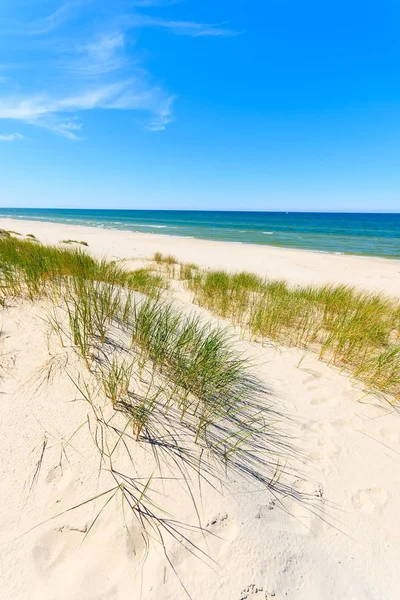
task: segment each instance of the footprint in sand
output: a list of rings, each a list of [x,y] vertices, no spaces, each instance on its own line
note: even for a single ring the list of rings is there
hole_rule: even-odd
[[[360,422],[354,417],[351,416],[347,418],[338,418],[331,421],[331,426],[334,431],[342,432],[353,432],[360,428]]]
[[[327,430],[326,423],[322,421],[317,421],[313,420],[308,422],[303,425],[303,429],[313,432],[326,432]]]
[[[323,532],[326,528],[326,524],[324,520],[325,509],[324,492],[322,484],[316,482],[299,480],[293,484],[293,488],[299,493],[298,500],[286,504],[291,516],[294,520],[293,524],[299,531],[306,535],[316,535]]]
[[[32,555],[33,561],[38,572],[42,577],[47,578],[49,573],[66,558],[69,553],[79,546],[82,540],[82,535],[78,535],[77,532],[65,527],[58,528],[49,530],[38,538],[32,550]]]
[[[358,491],[354,496],[353,494],[352,500],[354,508],[359,511],[367,514],[371,514],[378,510],[383,510],[389,499],[389,494],[385,489],[378,487]]]
[[[205,523],[205,528],[211,532],[211,533],[220,535],[226,541],[232,541],[236,537],[238,530],[237,524],[234,518],[229,517],[227,513],[219,513],[213,517]]]
[[[394,429],[387,427],[382,427],[380,430],[380,435],[383,441],[388,444],[397,444],[399,443],[399,439],[400,437],[398,432]]]
[[[231,545],[237,536],[239,530],[237,520],[233,517],[224,512],[215,515],[205,523],[204,529],[208,531],[211,535],[207,537],[208,542],[211,554],[216,560],[225,560],[225,557],[229,555]]]
[[[47,484],[51,484],[56,483],[56,481],[60,479],[62,475],[62,471],[60,466],[58,465],[57,465],[48,472],[45,478],[45,480]]]
[[[319,395],[314,398],[311,398],[310,401],[310,405],[314,405],[325,404],[329,402],[329,398],[326,397],[321,395]]]
[[[337,458],[341,454],[341,450],[340,446],[335,443],[327,437],[325,438],[319,438],[317,441],[317,445],[315,450],[309,454],[311,460],[324,461]]]
[[[62,498],[67,496],[67,491],[73,487],[75,483],[72,472],[68,467],[64,469],[57,465],[48,471],[38,485],[38,491],[42,496],[52,503],[58,503]]]
[[[271,530],[288,531],[292,534],[294,532],[303,536],[315,536],[325,531],[327,526],[325,520],[325,503],[323,486],[318,482],[298,480],[292,484],[294,494],[288,496],[277,505],[274,501],[264,505],[259,505],[255,514],[255,519],[264,519],[268,521],[268,526]],[[282,513],[278,508],[282,508],[285,514],[284,518],[282,518]]]

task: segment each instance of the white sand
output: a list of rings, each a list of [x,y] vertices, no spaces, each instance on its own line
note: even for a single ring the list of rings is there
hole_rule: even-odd
[[[92,411],[66,373],[78,376],[80,364],[71,350],[61,348],[54,336],[47,342],[43,308],[26,304],[3,311],[0,344],[1,370],[0,470],[1,484],[0,511],[0,598],[6,600],[88,600],[109,599],[178,600],[190,597],[197,600],[397,600],[400,588],[400,521],[397,516],[400,497],[400,420],[397,413],[352,383],[347,376],[299,350],[276,348],[240,342],[257,361],[257,374],[270,386],[277,405],[294,417],[293,423],[282,423],[303,459],[292,463],[300,472],[291,482],[309,497],[308,507],[283,498],[283,509],[262,485],[227,472],[226,488],[193,485],[198,517],[185,485],[173,481],[155,485],[157,501],[180,521],[201,526],[212,535],[203,537],[198,531],[188,531],[187,536],[213,558],[200,560],[169,538],[167,548],[176,574],[157,543],[151,543],[148,554],[139,527],[128,510],[123,514],[119,497],[107,506],[85,539],[85,534],[105,500],[86,504],[73,512],[67,510],[114,486],[107,471],[99,475],[99,454],[88,429],[87,418],[94,428]],[[361,259],[259,247],[181,239],[70,226],[1,219],[0,227],[34,234],[43,241],[54,242],[67,238],[87,240],[91,251],[117,258],[144,259],[159,250],[202,265],[250,270],[303,283],[327,281],[351,283],[400,295],[399,263],[375,259]],[[148,446],[132,443],[133,463],[142,477],[149,477],[154,470],[154,458]],[[120,457],[121,467],[138,476],[125,456]],[[177,292],[183,307],[190,307],[187,293]],[[35,477],[45,440],[43,459]],[[109,406],[104,405],[105,416],[111,415]]]

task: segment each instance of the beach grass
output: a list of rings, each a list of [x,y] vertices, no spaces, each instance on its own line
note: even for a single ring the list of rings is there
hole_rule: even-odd
[[[153,257],[153,259],[156,263],[160,264],[173,265],[178,264],[178,261],[176,257],[172,255],[164,255],[160,252],[156,252]]]
[[[339,285],[305,286],[292,286],[284,280],[270,280],[248,272],[231,273],[221,270],[214,271],[188,267],[182,264],[180,278],[194,294],[194,302],[219,316],[230,320],[252,339],[260,342],[271,341],[284,345],[309,349],[317,353],[320,359],[342,368],[367,384],[368,388],[386,396],[389,401],[400,401],[400,378],[398,372],[400,349],[400,305],[396,300],[386,297],[382,294],[357,290],[349,286]]]
[[[164,531],[190,545],[180,525],[179,514],[166,518],[162,506],[156,508],[151,482],[152,478],[163,480],[166,470],[175,473],[199,512],[194,490],[201,486],[203,481],[222,489],[228,472],[248,478],[282,498],[291,496],[301,501],[291,484],[296,453],[282,423],[286,418],[277,407],[271,391],[255,374],[253,366],[232,335],[232,328],[222,328],[197,311],[189,312],[167,296],[168,278],[177,277],[191,288],[199,304],[210,306],[216,314],[237,315],[239,323],[250,327],[252,318],[260,318],[264,335],[271,335],[264,316],[256,312],[257,304],[266,294],[265,281],[251,274],[206,273],[193,264],[179,265],[174,257],[160,257],[155,272],[150,268],[128,271],[116,262],[96,258],[84,249],[71,246],[47,246],[32,239],[0,236],[0,298],[4,306],[25,302],[37,302],[47,315],[49,348],[56,333],[57,350],[63,349],[76,370],[67,374],[90,406],[92,418],[87,418],[90,434],[99,451],[101,466],[116,482],[112,493],[121,491],[149,540],[157,530],[162,545]],[[155,460],[154,474],[142,473],[133,458],[140,444]],[[117,466],[118,454],[127,452],[129,468],[121,472]],[[284,284],[269,288],[269,294],[288,294]],[[398,358],[389,356],[385,362],[394,365]]]
[[[1,298],[26,296],[31,299],[41,295],[57,295],[60,286],[73,281],[75,297],[79,297],[79,307],[74,307],[71,323],[75,322],[75,337],[84,350],[89,332],[77,330],[78,324],[90,322],[104,344],[106,326],[115,316],[117,308],[112,306],[121,289],[142,293],[149,297],[159,299],[169,279],[178,277],[193,293],[195,303],[224,318],[230,319],[253,339],[262,342],[269,340],[285,345],[305,348],[315,351],[322,360],[347,370],[374,390],[400,400],[400,387],[397,371],[400,342],[400,310],[398,302],[377,293],[359,291],[347,286],[291,286],[283,280],[268,280],[249,272],[204,271],[193,264],[176,264],[174,257],[166,257],[159,253],[153,257],[164,268],[155,273],[150,268],[127,271],[114,262],[96,259],[77,248],[51,247],[6,235],[0,237]],[[127,302],[123,302],[126,323],[130,317]],[[144,319],[140,335],[145,335],[146,324]],[[82,286],[77,295],[76,286]]]
[[[43,245],[6,236],[0,242],[1,295],[3,303],[12,299],[49,300],[48,321],[65,348],[69,343],[82,358],[88,371],[97,377],[114,408],[122,407],[130,419],[137,438],[145,431],[154,410],[165,416],[173,410],[180,424],[191,432],[195,443],[202,443],[223,459],[227,450],[221,438],[236,439],[245,430],[247,439],[253,432],[246,416],[253,401],[266,391],[252,373],[248,360],[236,348],[229,333],[194,315],[185,314],[172,303],[161,299],[161,292],[165,287],[165,277],[148,269],[126,271],[114,262],[97,259],[79,249]],[[168,256],[164,265],[176,264]],[[198,271],[194,265],[189,265],[190,272]]]
[[[0,238],[0,269],[2,274],[1,287],[2,295],[15,296],[27,296],[31,299],[41,295],[51,295],[60,283],[64,284],[67,278],[73,277],[76,282],[101,282],[113,285],[125,286],[136,291],[152,293],[163,288],[165,284],[162,277],[144,269],[130,272],[125,270],[114,262],[94,258],[79,248],[68,248],[57,246],[50,246],[35,244],[33,239],[17,239],[10,236]]]
[[[88,243],[85,241],[80,241],[72,239],[68,239],[64,240],[61,240],[60,243],[69,244],[73,243],[88,247]]]
[[[132,289],[151,296],[158,296],[162,291],[168,287],[168,278],[160,274],[154,274],[150,268],[142,268],[130,272],[127,278],[127,285]]]

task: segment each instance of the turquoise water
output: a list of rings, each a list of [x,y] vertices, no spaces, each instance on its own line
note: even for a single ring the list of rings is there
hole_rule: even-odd
[[[109,228],[147,233],[154,233],[167,235],[295,248],[337,253],[375,256],[400,259],[400,214],[305,213],[189,211],[133,210],[51,209],[0,209],[0,217],[7,217]]]

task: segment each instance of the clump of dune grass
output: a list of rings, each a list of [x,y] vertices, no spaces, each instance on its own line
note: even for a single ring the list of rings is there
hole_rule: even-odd
[[[177,277],[179,270],[178,261],[176,257],[172,255],[164,255],[160,252],[156,252],[153,256],[153,260],[157,265],[160,273],[165,273],[168,277],[173,279]]]
[[[187,281],[192,279],[199,268],[195,263],[182,263],[180,264],[179,275],[179,279],[182,281]]]
[[[170,265],[175,264],[173,265],[178,264],[178,261],[176,257],[172,255],[167,255],[163,257],[163,262]]]
[[[388,391],[398,401],[398,391],[400,387],[400,346],[395,346],[385,351],[366,359],[357,369],[356,375],[361,378],[373,389]]]
[[[400,347],[400,309],[397,301],[376,293],[359,291],[351,287],[342,285],[306,286],[290,286],[285,280],[269,280],[248,272],[231,273],[224,271],[211,271],[188,268],[182,264],[180,277],[194,294],[194,302],[220,316],[229,319],[249,334],[252,339],[262,341],[270,340],[285,345],[311,349],[318,353],[320,359],[346,369],[352,374],[366,383],[371,389],[400,401],[400,382],[396,375],[396,369]]]
[[[52,294],[61,281],[65,281],[69,277],[79,277],[88,280],[97,280],[109,282],[116,281],[125,281],[127,273],[112,264],[105,261],[99,261],[76,249],[71,249],[34,244],[32,240],[22,240],[14,238],[0,239],[0,251],[1,289],[9,296],[27,296],[31,299],[41,295]]]
[[[181,423],[188,416],[195,433],[195,440],[207,438],[207,429],[228,417],[229,413],[237,411],[242,402],[250,399],[251,395],[255,393],[254,381],[251,376],[247,360],[231,348],[231,340],[226,331],[213,327],[194,316],[183,314],[170,304],[163,304],[150,299],[135,303],[131,314],[132,346],[137,348],[139,364],[143,367],[150,361],[166,381],[164,404],[167,410],[172,404],[178,412]]]
[[[178,261],[176,257],[172,255],[164,255],[160,252],[156,252],[153,257],[153,260],[157,263],[161,264],[162,263],[169,265],[174,265],[178,264]]]
[[[265,389],[254,376],[247,358],[237,351],[228,332],[212,325],[196,316],[185,314],[172,304],[150,296],[134,293],[120,286],[113,288],[109,284],[86,282],[70,285],[64,299],[67,308],[71,342],[90,371],[99,378],[106,396],[110,399],[114,408],[126,415],[136,440],[153,438],[152,444],[157,444],[158,436],[165,440],[164,421],[173,417],[172,431],[177,425],[190,433],[193,443],[202,445],[223,463],[229,464],[244,474],[251,473],[267,485],[275,485],[272,473],[274,458],[268,457],[268,446],[273,437],[269,432],[268,416],[271,410]],[[96,302],[103,306],[100,320],[96,313]],[[283,451],[284,442],[274,441],[275,446]]]
[[[130,272],[127,278],[127,283],[130,288],[148,295],[159,295],[162,290],[168,287],[168,279],[160,274],[156,274],[147,268],[143,268]]]
[[[13,230],[7,230],[0,228],[0,237],[10,237],[11,235],[15,235],[20,236],[21,234]]]
[[[160,292],[165,286],[164,278],[149,271],[142,270],[129,272],[113,262],[95,258],[77,248],[71,248],[34,244],[32,239],[19,239],[7,236],[0,239],[0,296],[17,297],[26,296],[31,299],[43,295],[51,296],[58,293],[60,284],[64,285],[68,278],[74,278],[75,282],[101,282],[115,286],[124,286],[133,290],[151,294]]]
[[[79,348],[80,353],[84,360],[88,368],[90,368],[90,359],[91,343],[93,335],[90,306],[86,303],[81,306],[77,303],[67,303],[67,309],[70,328],[74,345]]]
[[[111,363],[106,367],[108,368],[102,370],[101,375],[105,395],[111,400],[113,408],[116,406],[118,401],[122,402],[128,394],[133,368],[133,363],[120,362],[117,357],[113,356]]]
[[[70,239],[66,240],[61,240],[60,243],[69,244],[73,243],[88,247],[88,243],[85,241],[81,241]]]

